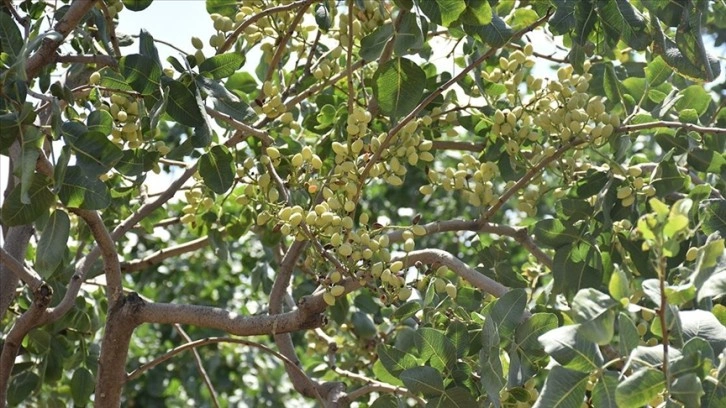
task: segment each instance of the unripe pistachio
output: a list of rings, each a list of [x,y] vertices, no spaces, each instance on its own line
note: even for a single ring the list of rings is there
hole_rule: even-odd
[[[325,292],[324,294],[323,292],[323,299],[327,305],[332,306],[334,306],[336,301],[334,296],[329,292]]]
[[[330,292],[333,296],[338,297],[344,294],[345,290],[345,288],[341,285],[335,285],[330,288]]]
[[[195,36],[194,35],[191,39],[191,42],[194,48],[199,50],[203,48],[204,47],[203,43],[201,39]]]

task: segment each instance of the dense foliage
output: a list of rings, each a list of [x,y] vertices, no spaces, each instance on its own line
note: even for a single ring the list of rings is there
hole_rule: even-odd
[[[0,260],[0,405],[54,406],[279,406],[297,404],[325,406],[538,407],[726,407],[726,198],[726,85],[722,52],[726,41],[726,2],[701,0],[347,0],[208,0],[198,24],[215,26],[211,39],[186,38],[173,45],[184,55],[161,60],[155,39],[147,32],[117,32],[121,9],[143,13],[153,0],[25,1],[0,5],[0,152],[10,164],[0,218],[4,243]],[[554,54],[541,52],[542,44],[556,44]]]

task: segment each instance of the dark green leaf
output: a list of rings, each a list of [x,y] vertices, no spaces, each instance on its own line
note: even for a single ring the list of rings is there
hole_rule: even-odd
[[[50,182],[40,175],[36,174],[34,177],[28,193],[30,200],[29,204],[23,204],[21,201],[21,185],[16,185],[10,194],[4,201],[1,212],[3,224],[7,226],[12,226],[28,224],[32,222],[44,214],[55,201],[55,196],[49,189]]]
[[[569,32],[575,25],[576,20],[575,17],[575,6],[578,0],[555,0],[553,2],[556,8],[554,15],[550,18],[549,25],[550,30],[553,34],[560,35]]]
[[[9,13],[4,12],[0,12],[0,50],[6,53],[12,57],[11,61],[15,61],[19,55],[24,43],[20,30],[16,24],[15,21]]]
[[[621,355],[629,355],[638,345],[640,341],[640,335],[638,334],[636,325],[626,313],[620,312],[618,318],[618,329],[619,335],[618,350]]]
[[[91,178],[86,176],[84,171],[78,166],[69,166],[59,192],[59,197],[64,204],[70,208],[78,208],[90,210],[100,210],[108,207],[111,201],[111,197],[107,187],[103,182],[96,178]]]
[[[216,111],[226,114],[238,121],[244,121],[256,115],[246,102],[241,101],[237,96],[228,90],[216,81],[199,76],[196,79],[196,84],[208,94],[208,100],[211,101],[213,106]]]
[[[403,16],[395,36],[394,47],[394,52],[399,55],[404,55],[410,50],[418,50],[424,45],[424,38],[419,23],[419,19],[415,14],[409,13],[403,14]],[[361,48],[361,55],[363,51]]]
[[[87,177],[96,177],[106,172],[111,168],[122,158],[123,154],[120,148],[111,142],[104,134],[94,131],[87,131],[85,126],[77,122],[65,122],[63,125],[63,130],[66,141],[73,149],[76,155],[77,163],[80,166]]]
[[[429,366],[422,366],[420,367],[414,367],[406,370],[401,373],[400,378],[409,390],[410,391],[417,394],[422,394],[425,396],[436,396],[442,394],[444,391],[444,386],[442,377],[439,371]]]
[[[534,405],[534,408],[561,408],[578,407],[582,405],[584,399],[588,378],[588,373],[573,370],[559,366],[553,366],[545,380],[543,388],[537,400]]]
[[[726,327],[719,322],[711,312],[703,310],[688,310],[679,312],[679,316],[681,321],[681,328],[684,340],[686,341],[697,337],[707,341],[714,350],[723,350],[726,345]]]
[[[462,23],[470,25],[486,25],[492,22],[493,13],[488,0],[465,0],[466,8],[460,17]]]
[[[459,408],[474,407],[478,405],[472,394],[467,388],[461,387],[455,387],[453,388],[447,388],[443,394],[433,398],[429,399],[427,406],[434,407],[444,407]]]
[[[645,68],[646,78],[648,82],[651,87],[655,87],[666,81],[672,75],[673,69],[664,61],[662,57],[656,56],[653,60],[649,62]]]
[[[95,386],[95,379],[92,373],[85,367],[75,369],[70,385],[73,398],[76,405],[84,405],[89,401],[90,397],[93,393]]]
[[[395,58],[379,66],[373,78],[374,81],[373,92],[383,113],[393,117],[399,117],[404,116],[413,110],[419,102],[422,96],[426,81],[426,76],[423,70],[413,62],[405,58]]]
[[[159,56],[158,51],[155,44],[154,39],[149,32],[142,28],[139,35],[139,49],[140,54],[147,57],[151,59],[161,68],[161,62]]]
[[[359,52],[360,57],[367,61],[373,61],[379,58],[383,49],[393,34],[393,25],[389,23],[377,27],[374,31],[362,38],[360,44],[361,44]]]
[[[579,235],[577,233],[571,226],[567,227],[558,219],[545,219],[540,221],[535,225],[533,233],[537,241],[545,246],[553,248],[558,248],[571,243],[579,239]]]
[[[199,70],[201,74],[209,74],[214,79],[220,79],[228,77],[231,75],[243,65],[245,61],[245,57],[237,52],[232,52],[213,56],[204,60],[199,66]]]
[[[110,135],[112,131],[113,127],[113,118],[110,113],[104,110],[98,109],[90,113],[87,119],[87,127],[89,131],[93,132],[97,132],[106,136]]]
[[[637,50],[644,50],[649,43],[649,38],[646,32],[646,22],[643,16],[626,0],[607,0],[596,3],[600,17],[600,22],[607,28],[621,36],[629,46]]]
[[[61,263],[66,253],[70,229],[70,219],[64,211],[57,209],[51,215],[41,235],[36,252],[35,270],[46,280]]]
[[[446,332],[446,336],[453,344],[456,350],[457,357],[462,358],[470,348],[470,342],[471,342],[467,326],[463,323],[458,321],[453,321],[449,323]]]
[[[667,157],[658,164],[651,180],[651,184],[654,186],[659,197],[664,197],[671,193],[679,191],[685,186],[687,179],[681,174],[672,158]]]
[[[238,91],[244,94],[249,94],[254,92],[259,89],[260,86],[253,76],[250,73],[242,71],[243,72],[237,72],[232,75],[227,79],[225,83],[225,87],[231,91]]]
[[[471,35],[483,43],[496,48],[501,47],[508,42],[513,34],[512,28],[508,26],[505,21],[495,14],[490,23],[486,25],[480,26],[464,25],[464,31]]]
[[[150,95],[159,90],[161,74],[161,67],[152,59],[146,56],[138,54],[132,54],[121,58],[119,62],[119,69],[124,78],[126,83],[130,85],[132,89],[144,95]]]
[[[330,28],[332,24],[332,21],[329,9],[328,8],[327,2],[321,2],[316,4],[314,10],[315,21],[318,26],[323,32],[327,32]]]
[[[704,200],[701,205],[700,210],[700,215],[702,222],[702,228],[704,233],[709,234],[718,231],[722,237],[726,237],[726,200],[720,199],[715,199],[711,200]]]
[[[542,350],[542,346],[538,339],[541,335],[556,328],[558,324],[557,318],[554,314],[548,313],[536,313],[516,328],[515,339],[518,347],[525,353],[533,353]]]
[[[490,315],[492,319],[496,324],[498,328],[500,336],[504,338],[510,338],[514,331],[521,321],[527,301],[527,295],[525,289],[512,289],[500,297],[490,309]]]
[[[467,6],[465,0],[435,0],[438,6],[438,8],[441,18],[441,24],[446,27],[448,27],[454,22],[459,19],[459,16],[465,11]]]
[[[195,96],[185,85],[178,81],[174,80],[170,80],[167,85],[168,100],[166,108],[166,112],[176,121],[186,126],[196,127],[204,124],[204,119],[197,104]]]
[[[202,156],[199,161],[199,172],[208,187],[217,194],[224,194],[233,185],[235,173],[234,164],[234,160],[232,155],[227,148],[221,145],[218,145],[211,148],[210,151]]]
[[[37,388],[41,381],[40,377],[35,373],[29,370],[27,370],[11,377],[11,378],[7,396],[7,403],[11,406],[21,406],[25,402],[26,402],[31,393]]]
[[[100,85],[106,88],[113,90],[129,91],[133,91],[133,89],[122,75],[115,71],[109,67],[104,67],[100,72],[101,76],[101,80]]]

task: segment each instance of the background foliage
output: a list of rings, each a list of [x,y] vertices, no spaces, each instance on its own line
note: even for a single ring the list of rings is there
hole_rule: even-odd
[[[275,406],[302,404],[371,406],[716,407],[726,406],[726,262],[723,237],[726,232],[726,89],[723,72],[726,8],[724,0],[582,0],[206,1],[207,15],[198,23],[215,25],[211,39],[179,39],[180,56],[161,61],[155,39],[147,32],[116,32],[120,9],[144,12],[152,0],[5,2],[0,11],[0,152],[11,160],[2,212],[0,397],[6,405],[96,406]],[[537,49],[544,42],[556,43],[560,51],[548,56]]]

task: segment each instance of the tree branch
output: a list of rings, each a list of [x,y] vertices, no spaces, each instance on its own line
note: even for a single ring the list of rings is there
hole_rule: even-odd
[[[20,279],[27,284],[32,291],[37,290],[43,283],[42,278],[32,269],[26,267],[12,256],[10,253],[3,248],[0,248],[0,264],[5,266]],[[13,286],[13,292],[15,289]]]
[[[487,144],[481,143],[477,143],[461,141],[455,141],[433,140],[432,143],[432,149],[437,150],[459,150],[464,151],[479,152],[483,151]]]
[[[726,128],[710,127],[701,126],[689,123],[672,121],[657,121],[655,122],[651,122],[628,125],[622,125],[615,131],[626,132],[630,132],[658,128],[680,128],[701,133],[722,134],[726,134]]]
[[[104,268],[104,272],[107,284],[107,297],[110,306],[120,300],[123,295],[122,279],[121,275],[119,258],[114,241],[104,224],[98,212],[78,209],[70,209],[84,220],[89,227],[103,258]]]
[[[462,261],[448,252],[438,249],[424,249],[410,252],[405,256],[397,260],[403,261],[406,267],[412,266],[417,262],[421,262],[425,264],[438,264],[445,265],[459,276],[464,279],[477,288],[496,297],[500,297],[511,289],[478,272],[470,267]]]
[[[353,372],[336,367],[335,372],[340,375],[366,383],[367,384],[347,394],[343,399],[348,403],[356,400],[364,395],[375,392],[401,395],[405,397],[414,399],[419,406],[423,406],[427,404],[423,399],[417,396],[405,388],[396,386],[381,382],[375,380]]]
[[[44,39],[42,44],[38,50],[33,55],[28,58],[26,68],[26,73],[28,80],[35,78],[38,74],[43,66],[53,62],[55,58],[55,53],[69,33],[74,30],[82,19],[95,4],[99,0],[74,0],[59,22],[54,26],[54,30],[61,35],[62,39],[59,41],[55,41],[48,38]]]
[[[171,247],[161,249],[149,255],[142,259],[126,262],[121,265],[121,271],[126,272],[132,272],[144,269],[162,262],[163,260],[200,249],[208,245],[209,241],[209,236],[205,236],[186,243]]]
[[[108,66],[115,67],[118,65],[118,61],[114,57],[106,55],[57,55],[56,53],[55,62],[62,63],[75,63],[92,64],[96,64],[100,66]]]

